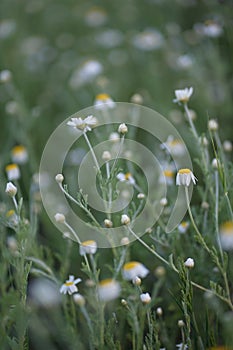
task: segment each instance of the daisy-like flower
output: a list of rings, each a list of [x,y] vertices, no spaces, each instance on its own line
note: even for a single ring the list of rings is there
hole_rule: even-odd
[[[206,20],[202,28],[202,33],[206,36],[213,38],[219,37],[221,35],[223,31],[222,26],[218,23],[212,20]]]
[[[163,44],[164,40],[162,35],[160,32],[153,28],[147,28],[142,32],[135,35],[133,39],[133,45],[138,49],[144,51],[152,51],[160,48]]]
[[[180,343],[175,346],[179,349],[177,350],[187,350],[188,348],[189,347],[185,344],[181,343]]]
[[[99,283],[97,289],[99,300],[104,302],[112,300],[117,298],[120,294],[121,288],[119,282],[113,279],[105,279],[100,282]]]
[[[183,234],[184,233],[186,233],[188,229],[190,224],[188,224],[190,223],[186,221],[182,221],[178,226],[178,231]]]
[[[112,109],[116,106],[116,104],[108,94],[104,93],[100,94],[98,94],[95,99],[94,106],[97,110],[101,110]]]
[[[189,186],[191,182],[192,181],[195,185],[197,180],[196,178],[190,169],[184,168],[185,169],[180,169],[177,174],[176,179],[176,185],[180,186],[181,185],[185,186]]]
[[[223,249],[226,250],[232,250],[233,248],[233,221],[225,221],[220,227],[220,241]]]
[[[129,184],[133,185],[135,184],[135,180],[130,172],[124,174],[124,173],[121,172],[117,174],[117,179],[121,182],[125,182]]]
[[[14,163],[7,165],[5,169],[7,174],[8,179],[9,181],[18,180],[20,177],[20,171],[18,165]]]
[[[10,226],[17,226],[19,223],[19,218],[15,211],[15,210],[12,209],[12,210],[7,211],[6,215],[7,221]]]
[[[176,156],[180,157],[184,155],[185,151],[185,147],[183,142],[179,139],[175,139],[172,135],[170,135],[165,143],[164,142],[161,146],[162,149],[166,149],[172,156]]]
[[[14,197],[16,195],[17,191],[17,187],[15,186],[14,185],[12,182],[8,182],[6,186],[5,192],[11,197]]]
[[[81,280],[80,278],[74,279],[76,278],[72,275],[69,275],[69,279],[62,285],[60,289],[60,293],[65,294],[67,294],[72,295],[72,294],[77,292],[78,290],[77,286],[75,285],[81,282]]]
[[[98,61],[94,59],[90,59],[92,60],[88,60],[85,62],[79,67],[74,71],[69,81],[71,88],[75,89],[80,87],[81,86],[94,80],[97,76],[101,74],[103,70],[103,65]]]
[[[92,240],[86,240],[88,241],[83,241],[79,248],[79,252],[81,256],[84,256],[86,254],[90,254],[92,255],[96,253],[97,249],[97,245],[96,241]]]
[[[162,184],[173,185],[174,177],[174,172],[170,169],[164,169],[159,178],[159,183]]]
[[[175,90],[175,94],[176,98],[172,101],[175,103],[186,103],[188,102],[190,98],[193,93],[193,87],[189,87],[191,88],[179,89]]]
[[[149,304],[151,301],[151,297],[149,293],[142,293],[141,295],[140,293],[140,298],[143,304]]]
[[[13,162],[19,164],[23,164],[27,162],[28,158],[28,153],[26,148],[22,145],[18,145],[14,147],[13,148],[11,151],[11,157]]]
[[[142,263],[135,261],[131,261],[124,264],[122,272],[123,277],[125,280],[129,280],[133,281],[137,277],[143,278],[146,277],[149,272],[149,271]]]
[[[67,122],[67,125],[72,127],[76,129],[78,129],[84,132],[91,131],[93,127],[97,124],[97,119],[91,115],[83,119],[79,117],[80,118],[71,118],[71,120]]]

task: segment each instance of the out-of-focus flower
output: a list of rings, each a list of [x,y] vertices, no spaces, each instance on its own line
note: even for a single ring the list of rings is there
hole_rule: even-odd
[[[185,70],[191,68],[193,65],[193,60],[192,56],[191,56],[187,54],[183,55],[182,55],[177,58],[177,66],[180,70],[181,69]]]
[[[18,145],[14,147],[13,148],[11,151],[11,157],[13,162],[19,164],[23,164],[27,162],[28,158],[28,153],[26,148],[22,145]]]
[[[83,241],[79,248],[80,255],[82,256],[86,254],[90,254],[92,255],[96,253],[97,249],[97,245],[96,241],[92,240],[86,240],[88,241]]]
[[[191,88],[179,89],[175,90],[175,94],[176,98],[173,101],[173,102],[178,103],[186,103],[188,102],[190,98],[193,93],[193,87],[189,87]]]
[[[96,42],[101,46],[107,49],[110,49],[119,46],[123,41],[124,37],[122,33],[118,30],[114,29],[108,29],[98,34],[97,34],[95,38]]]
[[[37,306],[41,306],[47,308],[49,308],[55,306],[61,302],[61,297],[57,289],[57,287],[55,283],[45,278],[40,277],[32,281],[29,285],[29,303]]]
[[[120,137],[119,133],[115,132],[112,132],[109,136],[109,140],[114,143],[115,143],[119,142],[120,138]]]
[[[128,215],[124,214],[121,216],[121,223],[124,225],[128,225],[130,223],[130,219]]]
[[[81,282],[81,280],[80,278],[74,279],[76,278],[72,275],[70,275],[68,280],[61,286],[60,291],[61,294],[66,294],[68,293],[70,295],[77,292],[78,290],[77,286],[75,285]]]
[[[73,299],[75,303],[79,306],[81,306],[81,307],[85,305],[85,299],[81,294],[77,293],[76,292],[73,296]]]
[[[5,169],[7,174],[8,179],[9,181],[18,180],[20,177],[20,171],[18,165],[14,163],[7,165]]]
[[[0,39],[5,39],[9,37],[15,32],[16,28],[16,21],[12,19],[5,19],[1,21],[0,26]]]
[[[135,180],[131,174],[132,173],[128,173],[130,172],[124,174],[124,173],[121,172],[117,174],[117,179],[121,182],[125,182],[129,184],[133,185],[135,184]]]
[[[12,74],[10,70],[5,69],[5,70],[0,71],[0,83],[6,83],[10,82],[12,78]]]
[[[89,9],[85,15],[85,18],[84,18],[87,25],[91,27],[98,27],[104,25],[107,20],[107,14],[105,10],[103,8],[99,7],[93,7]]]
[[[187,344],[180,343],[175,346],[179,349],[177,350],[188,350],[188,348]]]
[[[225,152],[231,152],[233,148],[232,143],[231,141],[227,140],[226,139],[223,143],[223,148]]]
[[[176,179],[176,185],[180,186],[181,185],[185,186],[189,186],[192,181],[195,185],[197,180],[196,178],[190,169],[184,168],[185,169],[180,169],[177,174]]]
[[[225,221],[220,227],[220,241],[223,249],[226,250],[232,250],[233,248],[233,221]]]
[[[64,180],[64,176],[61,174],[57,174],[55,178],[56,182],[58,183],[62,183]]]
[[[112,109],[116,106],[116,104],[108,94],[104,93],[100,94],[98,94],[95,99],[94,106],[97,110],[101,110]]]
[[[208,127],[210,131],[217,131],[218,129],[218,124],[216,120],[212,119],[210,119],[208,123]]]
[[[221,24],[213,20],[208,20],[203,23],[197,23],[194,27],[195,31],[199,34],[205,36],[213,38],[216,38],[222,35],[223,31]]]
[[[111,220],[107,219],[105,219],[104,222],[105,227],[108,228],[112,228],[113,224],[113,222]]]
[[[188,268],[193,268],[195,264],[193,259],[192,258],[188,258],[184,263],[184,266]]]
[[[143,278],[146,277],[149,272],[149,271],[142,263],[135,261],[131,261],[125,264],[124,264],[122,272],[123,278],[126,280],[130,280],[132,281],[137,277]]]
[[[91,130],[97,123],[97,119],[91,115],[83,119],[79,117],[80,118],[71,118],[71,120],[67,122],[67,125],[72,127],[76,129],[82,130],[84,132],[91,131]]]
[[[159,179],[159,183],[162,184],[173,185],[174,181],[174,172],[170,169],[165,169],[160,175]]]
[[[12,182],[8,182],[6,186],[5,192],[10,196],[13,197],[16,195],[17,191],[17,187],[15,186],[14,185]]]
[[[69,81],[70,85],[73,89],[78,88],[83,85],[92,81],[99,75],[103,72],[103,66],[99,61],[95,60],[88,60],[80,67],[75,70],[72,75]]]
[[[185,146],[183,142],[179,139],[175,139],[174,137],[170,135],[167,140],[167,141],[162,144],[161,147],[162,149],[166,149],[172,156],[176,156],[181,157],[185,154]]]
[[[160,203],[160,205],[164,207],[165,206],[169,203],[168,202],[167,198],[163,197],[165,198],[161,198]]]
[[[120,124],[118,128],[118,132],[121,134],[126,134],[128,132],[128,128],[126,124],[125,123],[121,123],[123,124]]]
[[[7,222],[9,225],[14,227],[18,225],[19,223],[19,218],[15,211],[12,209],[8,211],[7,210],[6,216]]]
[[[143,32],[136,34],[133,38],[132,42],[135,47],[143,51],[152,51],[158,49],[163,45],[164,41],[162,34],[157,30],[153,28],[148,28],[143,31]]]
[[[105,302],[115,299],[120,295],[121,289],[119,282],[113,279],[107,279],[100,281],[97,288],[99,300]]]
[[[151,297],[149,293],[142,293],[141,295],[140,293],[140,298],[143,304],[149,304],[151,301]]]
[[[178,231],[183,234],[184,233],[186,233],[190,225],[190,223],[186,221],[182,221],[178,226]]]
[[[58,213],[56,213],[54,217],[56,221],[56,222],[60,223],[64,223],[66,219],[65,218],[64,214]]]

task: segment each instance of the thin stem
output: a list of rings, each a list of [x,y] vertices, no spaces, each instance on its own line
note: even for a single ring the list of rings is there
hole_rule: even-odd
[[[114,170],[118,160],[121,153],[124,141],[125,136],[124,134],[121,138],[119,147],[118,152],[113,164],[111,171],[111,176]]]
[[[113,278],[114,279],[115,279],[120,271],[122,266],[123,266],[124,263],[127,250],[127,247],[124,247],[123,252],[122,252],[120,260],[117,267],[116,266],[115,272]]]
[[[84,137],[89,148],[91,152],[92,156],[93,159],[96,167],[99,173],[100,171],[100,167],[97,159],[92,146],[86,133],[87,132],[83,132]]]
[[[219,231],[218,215],[219,207],[219,183],[218,172],[219,171],[215,170],[215,205],[215,225],[217,240],[218,245],[221,257],[222,262],[222,264],[224,260],[223,257],[223,252],[220,240]]]
[[[231,216],[231,220],[233,221],[233,214],[231,204],[228,196],[228,192],[225,192],[225,196],[227,203],[228,208],[230,216]]]
[[[112,185],[110,180],[108,186],[108,208],[107,215],[109,220],[111,220],[111,216],[112,202]],[[106,162],[106,169],[107,179],[109,180],[110,178],[110,167],[109,162]]]
[[[192,131],[194,135],[198,142],[199,144],[199,138],[195,127],[192,120],[189,109],[187,103],[186,104],[185,102],[184,107],[188,120],[189,123]]]
[[[94,348],[93,344],[92,343],[92,342],[94,338],[94,333],[92,325],[91,320],[87,311],[85,307],[86,306],[80,306],[81,311],[83,315],[86,320],[91,336],[89,340],[90,350],[93,350]]]
[[[19,215],[19,211],[18,213],[19,209],[18,204],[16,199],[14,195],[12,198],[17,214]]]

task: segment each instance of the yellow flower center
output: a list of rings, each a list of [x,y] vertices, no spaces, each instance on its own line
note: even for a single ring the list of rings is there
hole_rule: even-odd
[[[125,180],[129,180],[132,176],[130,172],[129,172],[125,174]]]
[[[226,222],[222,224],[220,229],[223,234],[233,234],[233,221],[226,221]]]
[[[22,153],[25,153],[26,152],[26,148],[22,145],[17,145],[19,146],[15,146],[12,150],[12,154],[15,155]]]
[[[7,211],[6,216],[7,217],[9,218],[10,217],[14,215],[15,213],[15,212],[12,208],[12,210]]]
[[[104,101],[110,99],[110,96],[108,94],[104,93],[100,94],[99,93],[96,97],[96,100]]]
[[[183,222],[182,221],[180,225],[184,228],[186,228],[188,225],[188,223],[184,221]]]
[[[11,164],[10,164],[5,167],[7,168],[5,168],[7,172],[9,171],[18,169],[18,168],[17,164],[13,164],[15,163]]]
[[[75,283],[71,282],[67,282],[66,281],[65,286],[69,287],[67,286],[71,286]]]
[[[185,169],[181,169],[177,172],[180,174],[190,174],[191,172],[191,170],[187,168],[183,168]]]
[[[82,246],[95,246],[96,244],[97,243],[93,240],[88,240],[83,242],[82,241]]]
[[[99,282],[99,286],[102,286],[100,287],[110,285],[113,281],[113,280],[109,278],[110,279],[105,279]]]
[[[170,145],[173,146],[181,145],[182,143],[180,140],[176,139],[172,140],[170,143]]]
[[[139,263],[134,261],[130,262],[129,262],[124,265],[124,270],[129,270],[133,269],[137,266],[139,266]]]
[[[164,176],[170,178],[174,177],[173,176],[173,172],[170,170],[165,170],[164,172]]]

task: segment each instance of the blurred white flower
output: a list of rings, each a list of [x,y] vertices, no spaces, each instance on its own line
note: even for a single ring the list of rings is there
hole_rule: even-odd
[[[174,181],[174,173],[171,169],[167,168],[169,169],[164,169],[161,173],[159,177],[159,183],[162,184],[166,184],[170,186],[173,185]]]
[[[27,162],[28,158],[28,153],[26,148],[22,145],[18,145],[14,147],[13,148],[11,151],[11,157],[13,162],[19,164],[23,164]]]
[[[56,222],[60,223],[64,223],[66,219],[65,218],[64,214],[58,213],[56,213],[54,217]]]
[[[98,94],[95,99],[94,105],[95,109],[99,110],[103,110],[112,109],[116,106],[116,104],[108,94],[104,93],[100,94]]]
[[[120,137],[119,133],[115,132],[112,132],[109,136],[109,140],[113,142],[114,143],[116,143],[120,141]]]
[[[5,70],[0,71],[0,83],[6,83],[10,82],[12,78],[12,74],[10,70],[5,69]]]
[[[5,19],[1,21],[0,26],[0,39],[5,39],[12,35],[16,30],[16,21],[12,19]]]
[[[97,245],[96,241],[92,240],[86,240],[88,241],[83,241],[81,244],[79,248],[79,252],[81,256],[85,255],[86,254],[90,254],[92,255],[96,253],[97,249]]]
[[[107,19],[107,15],[104,9],[103,8],[94,6],[95,7],[90,8],[85,15],[85,23],[91,27],[97,27],[101,26],[105,23]]]
[[[123,174],[125,173],[119,172],[121,173],[118,173],[116,177],[117,177],[117,179],[121,182],[125,182],[129,184],[133,185],[135,184],[135,180],[131,174],[132,173],[128,173],[130,172]]]
[[[57,287],[55,283],[45,278],[38,278],[34,280],[29,284],[29,302],[33,304],[34,305],[38,306],[47,307],[46,308],[55,306],[61,302],[61,297],[57,289]]]
[[[223,143],[223,148],[225,152],[231,152],[233,148],[232,143],[231,141],[227,140],[226,139]]]
[[[118,128],[118,132],[122,134],[126,134],[128,132],[128,128],[126,124],[125,123],[121,123],[123,124],[120,124]]]
[[[218,125],[217,121],[213,119],[210,119],[208,123],[208,127],[210,131],[217,131],[219,126]]]
[[[189,186],[192,181],[195,185],[197,180],[196,178],[190,169],[184,168],[185,169],[180,169],[177,174],[176,179],[176,185],[180,186],[181,185],[185,186]]]
[[[219,23],[213,20],[208,20],[203,23],[198,23],[194,25],[194,29],[198,34],[212,38],[216,38],[222,35],[223,31],[222,25]]]
[[[97,119],[91,115],[89,117],[88,115],[85,119],[79,118],[71,118],[71,120],[67,122],[67,125],[72,127],[76,129],[82,130],[84,132],[91,131],[91,130],[97,123]]]
[[[190,223],[186,221],[182,221],[178,226],[178,231],[183,234],[184,233],[186,233],[190,225]]]
[[[80,294],[79,293],[75,293],[74,295],[73,293],[73,299],[75,303],[79,306],[81,306],[81,307],[85,305],[85,301],[86,302],[84,297]]]
[[[233,221],[225,221],[220,227],[220,240],[222,248],[227,251],[232,250],[233,250]]]
[[[183,55],[182,55],[177,58],[177,67],[181,69],[189,69],[193,64],[193,60],[192,56],[191,56],[187,54]]]
[[[177,350],[188,350],[188,346],[186,344],[180,343],[175,346],[179,349]]]
[[[128,215],[124,214],[121,216],[121,223],[124,225],[128,225],[130,223],[130,219]]]
[[[151,302],[151,298],[149,293],[142,293],[141,295],[140,293],[140,298],[143,304],[149,304]]]
[[[73,275],[70,275],[68,280],[61,286],[60,291],[61,294],[66,294],[68,293],[70,295],[77,292],[78,290],[77,286],[75,285],[81,282],[81,279],[79,278],[75,279]]]
[[[161,146],[162,149],[166,149],[172,156],[176,156],[180,157],[184,155],[185,153],[185,146],[182,140],[174,138],[174,137],[170,135],[166,141]]]
[[[184,263],[185,267],[189,268],[193,268],[195,264],[193,259],[192,258],[188,258]]]
[[[96,42],[101,46],[107,49],[113,48],[119,46],[123,41],[124,37],[122,33],[118,30],[112,29],[108,29],[98,34],[97,34],[95,38]]]
[[[173,102],[178,103],[186,103],[188,102],[190,98],[193,93],[193,87],[189,87],[191,88],[179,89],[175,90],[175,94],[176,98],[173,101]]]
[[[135,261],[131,261],[124,264],[122,271],[123,278],[126,280],[130,280],[132,281],[137,277],[143,278],[146,277],[149,272],[149,271],[142,263]]]
[[[9,181],[18,180],[20,177],[20,170],[17,164],[14,163],[7,165],[5,168],[7,175]]]
[[[135,35],[132,40],[133,45],[138,49],[142,50],[143,51],[152,51],[158,49],[163,45],[164,41],[162,34],[157,30],[153,28],[150,28],[146,29],[142,32]]]
[[[120,283],[113,279],[106,279],[99,282],[97,289],[99,300],[105,302],[115,299],[120,295],[121,290]]]
[[[84,84],[88,83],[95,79],[97,76],[101,74],[103,70],[103,66],[99,61],[95,60],[88,60],[80,67],[75,70],[72,75],[69,82],[71,87],[75,89],[76,88],[78,88]]]
[[[7,222],[9,225],[14,227],[18,225],[19,223],[19,217],[13,209],[12,209],[8,211],[7,210],[6,216]]]

